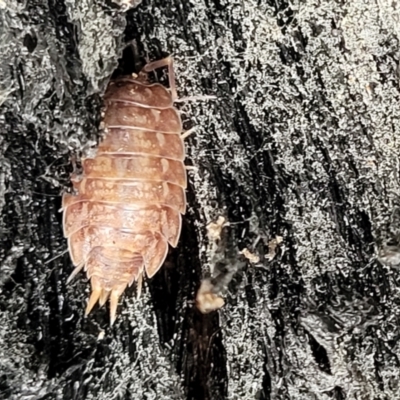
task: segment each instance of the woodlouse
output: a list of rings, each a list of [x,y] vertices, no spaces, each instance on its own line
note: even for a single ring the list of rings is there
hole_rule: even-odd
[[[69,280],[84,268],[91,283],[92,290],[86,310],[86,316],[98,301],[101,306],[110,298],[110,324],[115,322],[118,299],[128,286],[137,281],[140,286],[144,270],[150,279],[163,264],[168,251],[168,242],[173,248],[178,244],[181,228],[181,215],[185,213],[187,177],[184,163],[185,153],[180,115],[173,106],[176,95],[172,57],[146,64],[139,75],[124,76],[110,82],[104,97],[105,111],[103,122],[105,131],[105,136],[94,157],[82,160],[83,174],[71,177],[76,194],[64,194],[62,199],[64,236],[68,238],[69,252],[75,268]],[[151,70],[168,66],[171,93],[159,83],[149,84],[147,75]]]

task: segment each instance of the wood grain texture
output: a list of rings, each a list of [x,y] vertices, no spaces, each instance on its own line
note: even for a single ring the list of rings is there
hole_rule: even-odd
[[[2,157],[0,179],[1,236],[0,305],[2,324],[0,331],[0,393],[4,398],[21,399],[254,399],[399,399],[399,271],[377,262],[375,248],[399,233],[399,106],[398,5],[392,2],[310,2],[298,4],[282,1],[144,1],[126,14],[103,0],[33,1],[9,3],[4,12],[3,48],[0,57]],[[88,282],[82,277],[69,287],[64,285],[72,266],[67,254],[56,259],[68,246],[63,238],[60,193],[68,184],[71,154],[78,155],[84,146],[96,145],[102,95],[126,42],[135,39],[141,56],[157,60],[171,53],[175,60],[179,97],[215,95],[219,100],[190,102],[180,105],[184,129],[196,126],[197,134],[188,138],[188,160],[198,168],[188,175],[188,211],[183,221],[180,248],[171,252],[162,270],[145,285],[140,301],[128,292],[114,330],[107,328],[107,310],[101,309],[88,320],[81,315],[88,295]],[[227,275],[238,269],[230,283],[224,307],[217,312],[202,316],[194,307],[195,292],[210,267]],[[221,247],[214,254],[206,235],[206,225],[221,214],[231,222]],[[238,251],[246,248],[260,257],[260,264],[242,263]],[[283,238],[273,259],[267,258],[270,242],[278,236]],[[389,248],[397,252],[396,242]]]

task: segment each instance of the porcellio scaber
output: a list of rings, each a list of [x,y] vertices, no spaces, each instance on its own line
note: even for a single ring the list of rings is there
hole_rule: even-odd
[[[144,270],[150,279],[160,268],[166,257],[169,245],[176,247],[181,232],[181,215],[185,213],[187,177],[184,161],[185,153],[180,115],[173,105],[176,95],[172,58],[169,57],[146,65],[138,75],[124,76],[110,82],[104,97],[105,109],[103,123],[105,135],[97,150],[96,156],[82,160],[83,174],[71,176],[76,195],[65,193],[62,200],[64,236],[68,239],[69,253],[75,268],[69,280],[81,270],[85,270],[90,281],[92,290],[86,310],[86,316],[97,302],[102,306],[109,298],[110,304],[110,324],[114,324],[119,297],[136,280],[140,286]],[[148,72],[164,66],[168,67],[171,93],[159,83],[149,84]]]

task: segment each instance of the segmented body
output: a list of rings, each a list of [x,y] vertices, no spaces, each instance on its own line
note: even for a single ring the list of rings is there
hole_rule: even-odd
[[[140,279],[145,270],[147,277],[152,277],[162,265],[168,252],[168,243],[175,248],[179,239],[181,227],[181,214],[185,214],[186,204],[185,190],[187,183],[186,171],[184,166],[185,150],[181,135],[182,127],[180,116],[174,107],[171,95],[161,84],[148,84],[145,72],[136,77],[124,76],[110,83],[105,95],[105,113],[103,121],[106,134],[98,149],[95,157],[82,160],[83,174],[72,179],[77,195],[63,194],[64,225],[64,235],[68,238],[69,252],[75,268],[74,275],[83,267],[91,281],[92,292],[86,312],[88,313],[98,300],[102,306],[110,297],[111,324],[115,319],[118,299],[127,286]]]

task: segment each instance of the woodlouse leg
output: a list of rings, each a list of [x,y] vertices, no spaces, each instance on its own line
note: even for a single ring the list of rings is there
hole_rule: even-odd
[[[214,95],[199,95],[197,96],[192,96],[184,97],[179,99],[175,99],[174,102],[181,103],[191,101],[201,101],[212,100],[216,100],[218,97]]]
[[[177,94],[175,80],[175,74],[173,66],[173,57],[169,56],[165,58],[164,59],[148,63],[142,68],[146,72],[151,72],[155,70],[160,68],[167,67],[168,69],[169,84],[171,92],[171,96],[173,101],[176,101],[177,97]]]
[[[62,256],[68,252],[70,250],[67,250],[69,249],[65,250],[59,254],[53,257],[45,262],[44,265],[46,265],[58,258]]]
[[[75,267],[75,268],[68,278],[66,282],[67,285],[71,282],[76,275],[83,269],[84,265],[83,261],[82,263]]]
[[[183,140],[185,139],[196,131],[196,127],[192,127],[192,128],[188,130],[181,134],[182,141]]]

